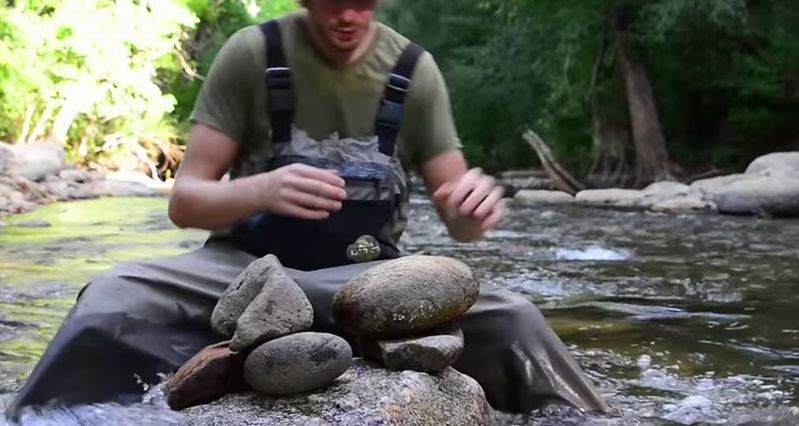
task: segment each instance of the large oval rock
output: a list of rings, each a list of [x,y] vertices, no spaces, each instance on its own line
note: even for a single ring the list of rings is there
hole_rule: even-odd
[[[342,338],[331,334],[310,332],[303,332],[272,340],[258,347],[247,356],[244,365],[244,378],[256,390],[267,395],[286,395],[300,393],[319,388],[331,383],[348,369],[352,361],[352,350],[349,344]]]
[[[396,338],[413,336],[439,325],[457,320],[474,304],[478,297],[479,286],[471,270],[466,264],[451,258],[432,256],[409,256],[380,264],[368,270],[345,285],[334,297],[333,315],[340,325],[364,337],[381,338]]]
[[[273,426],[318,425],[480,425],[493,424],[494,414],[485,399],[483,391],[475,380],[449,367],[437,375],[409,371],[394,372],[377,367],[359,358],[355,360],[351,368],[331,386],[322,391],[278,398],[270,398],[253,393],[228,395],[210,404],[192,407],[181,412],[192,426],[230,425]]]

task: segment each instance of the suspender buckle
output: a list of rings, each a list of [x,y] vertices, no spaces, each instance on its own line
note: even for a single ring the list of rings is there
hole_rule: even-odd
[[[266,69],[265,73],[266,81],[268,88],[273,89],[277,89],[290,88],[291,84],[291,76],[290,69],[286,67],[271,67]]]
[[[274,113],[289,113],[293,111],[294,107],[294,102],[291,79],[290,69],[286,67],[272,67],[266,69],[265,75],[267,88],[268,88],[269,110]]]
[[[411,80],[405,77],[391,72],[387,86],[390,89],[403,93],[407,93],[411,86]]]

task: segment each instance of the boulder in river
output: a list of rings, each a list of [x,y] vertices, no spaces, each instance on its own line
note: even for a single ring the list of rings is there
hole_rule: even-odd
[[[276,398],[251,393],[229,394],[209,404],[189,408],[181,412],[192,426],[231,425],[270,426],[325,425],[478,425],[493,424],[494,414],[486,400],[482,389],[475,380],[458,372],[450,367],[436,375],[410,371],[394,372],[380,368],[358,357],[349,369],[329,387],[321,391]]]

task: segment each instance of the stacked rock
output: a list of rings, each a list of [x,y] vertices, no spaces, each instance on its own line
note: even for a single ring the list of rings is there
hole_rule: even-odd
[[[352,349],[346,340],[333,334],[306,332],[313,324],[313,308],[303,291],[285,271],[275,256],[269,255],[250,264],[227,289],[212,312],[211,325],[219,333],[233,339],[207,347],[181,367],[166,386],[168,404],[175,410],[211,401],[225,394],[244,389],[246,383],[253,389],[266,395],[277,396],[305,392],[330,384],[347,370],[352,362]]]
[[[409,256],[380,264],[368,270],[341,288],[334,298],[333,314],[338,324],[357,336],[359,349],[365,358],[377,361],[390,370],[411,370],[430,373],[439,372],[456,362],[462,351],[464,343],[462,332],[455,322],[476,302],[479,292],[479,286],[470,268],[462,262],[450,258],[433,256]]]

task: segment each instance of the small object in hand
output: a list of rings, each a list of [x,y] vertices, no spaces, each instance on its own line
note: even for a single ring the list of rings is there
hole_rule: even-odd
[[[381,248],[377,240],[372,235],[364,235],[356,239],[354,243],[348,246],[347,251],[347,257],[352,261],[358,263],[371,261],[377,259],[381,253]]]

